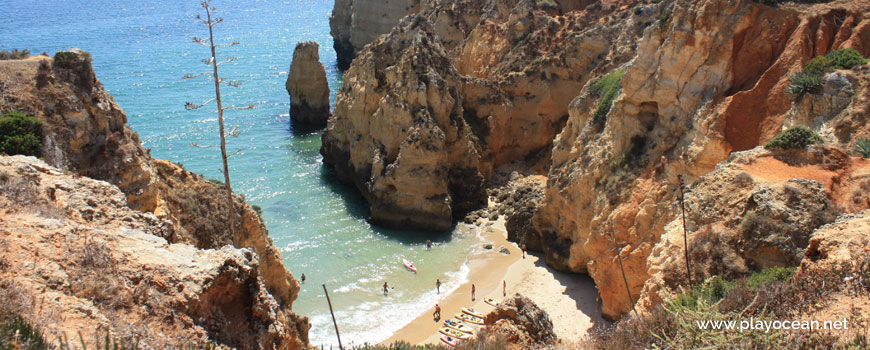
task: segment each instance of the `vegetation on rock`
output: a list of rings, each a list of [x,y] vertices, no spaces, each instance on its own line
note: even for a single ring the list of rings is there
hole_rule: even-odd
[[[716,276],[667,298],[665,302],[638,318],[626,318],[610,327],[595,328],[577,347],[584,349],[628,349],[667,348],[674,349],[715,348],[728,343],[730,348],[776,349],[787,348],[861,349],[870,345],[860,329],[868,327],[866,318],[850,318],[850,326],[859,329],[854,334],[841,334],[819,331],[763,329],[739,330],[716,329],[700,327],[698,322],[755,320],[766,321],[789,319],[803,319],[807,314],[830,305],[834,296],[843,294],[867,297],[870,293],[867,287],[870,280],[870,260],[856,261],[857,272],[849,273],[846,267],[823,270],[812,270],[795,273],[795,268],[770,268],[741,279],[729,280]],[[843,279],[848,273],[853,278]]]
[[[7,310],[0,311],[0,350],[10,350],[14,349],[35,350],[52,349],[49,344],[44,338],[43,332],[33,326],[19,316],[10,314]]]
[[[856,152],[863,156],[865,158],[870,158],[870,139],[866,138],[859,138],[856,142],[855,146],[856,150]]]
[[[860,55],[861,54],[856,50],[852,48],[846,48],[831,52],[825,56],[830,61],[834,69],[851,69],[856,66],[865,64],[869,61]]]
[[[601,99],[594,113],[593,121],[598,127],[603,127],[606,120],[606,116],[609,112],[615,99],[618,95],[621,80],[625,70],[619,70],[604,76],[590,86],[590,93]]]
[[[863,58],[859,52],[852,48],[846,48],[833,51],[824,56],[818,56],[812,59],[805,64],[802,71],[789,77],[789,84],[786,91],[795,96],[799,100],[807,93],[815,94],[820,93],[823,85],[823,75],[826,73],[835,69],[851,69],[858,65],[862,65],[868,63],[867,59]]]
[[[796,149],[806,149],[809,145],[823,143],[824,141],[818,134],[807,127],[803,126],[795,126],[781,133],[766,143],[764,147],[768,149],[779,149],[783,150]]]
[[[0,116],[0,154],[38,156],[42,145],[41,139],[42,135],[42,122],[38,119],[19,112],[12,112]]]
[[[537,0],[536,3],[537,7],[544,9],[558,9],[558,4],[553,0]]]
[[[71,82],[84,91],[91,91],[96,83],[96,76],[92,66],[92,58],[89,52],[77,49],[72,49],[69,51],[59,51],[55,54],[52,65],[56,74],[61,80]]]

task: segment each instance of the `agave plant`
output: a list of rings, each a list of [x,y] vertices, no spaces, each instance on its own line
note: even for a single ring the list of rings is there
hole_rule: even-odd
[[[865,158],[870,158],[870,139],[866,138],[860,138],[856,140],[855,146],[856,152],[860,154]]]
[[[796,96],[799,101],[805,94],[810,93],[814,94],[821,91],[823,84],[821,74],[808,72],[800,72],[789,77],[790,84],[787,86],[786,91],[791,94]]]

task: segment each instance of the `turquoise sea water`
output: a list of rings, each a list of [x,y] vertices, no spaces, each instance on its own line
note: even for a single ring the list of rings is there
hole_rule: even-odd
[[[341,83],[327,23],[333,1],[303,0],[269,1],[256,0],[216,1],[212,3],[225,20],[215,31],[220,41],[241,41],[241,45],[219,51],[220,56],[237,56],[239,60],[221,67],[222,76],[243,82],[241,88],[223,88],[225,104],[256,104],[255,110],[228,112],[227,123],[239,127],[240,137],[229,138],[230,166],[234,190],[245,195],[249,202],[262,207],[266,224],[287,265],[298,278],[303,272],[308,276],[293,310],[312,319],[313,326],[310,333],[313,345],[334,343],[334,334],[321,284],[328,285],[344,343],[382,340],[421,313],[430,311],[439,298],[433,290],[436,277],[446,282],[441,292],[455,288],[468,275],[464,263],[478,237],[476,232],[461,225],[454,232],[434,236],[420,232],[385,230],[365,223],[366,209],[356,190],[337,183],[334,174],[323,166],[320,154],[320,131],[292,129],[288,115],[289,101],[284,85],[295,42],[312,39],[320,44],[320,56],[327,70],[333,100]],[[191,43],[191,36],[206,36],[208,31],[193,18],[201,9],[197,1],[161,0],[140,1],[76,0],[0,0],[0,10],[5,18],[0,23],[0,49],[18,48],[47,53],[77,47],[91,52],[98,77],[128,115],[130,125],[156,157],[182,163],[187,169],[222,180],[218,149],[190,147],[192,141],[202,145],[218,145],[216,116],[213,108],[185,112],[184,101],[203,102],[213,93],[213,84],[206,80],[181,80],[181,76],[210,69],[199,61],[207,56],[207,48]],[[421,271],[416,275],[401,267],[401,257],[414,261]],[[423,244],[428,237],[439,244],[430,252],[424,251]],[[383,296],[380,286],[386,281],[395,288],[389,296]]]

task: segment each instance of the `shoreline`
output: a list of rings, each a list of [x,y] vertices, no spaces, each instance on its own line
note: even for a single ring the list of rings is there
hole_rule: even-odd
[[[441,309],[441,319],[436,322],[432,317],[434,305],[419,315],[414,320],[400,328],[380,344],[388,344],[401,340],[413,344],[440,344],[439,329],[445,320],[451,318],[464,307],[486,314],[496,308],[483,302],[488,297],[499,302],[505,298],[502,292],[502,282],[506,283],[506,295],[510,297],[518,293],[530,298],[550,316],[556,335],[563,341],[575,341],[585,335],[593,326],[607,322],[601,318],[597,289],[589,276],[556,272],[545,265],[542,256],[527,253],[524,260],[519,245],[508,241],[503,216],[496,221],[483,220],[482,244],[492,244],[494,248],[469,257],[468,266],[470,271],[466,281],[451,293],[442,295],[439,302]],[[476,286],[476,300],[471,300],[471,284]],[[499,253],[502,247],[508,248],[510,254]]]

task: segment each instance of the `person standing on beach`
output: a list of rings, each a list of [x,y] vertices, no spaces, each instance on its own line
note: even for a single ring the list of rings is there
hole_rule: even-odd
[[[476,298],[475,297],[476,289],[474,284],[472,284],[471,295],[472,302],[473,300],[474,302]]]
[[[439,305],[437,303],[435,306],[435,312],[433,313],[433,317],[436,322],[439,320],[440,320],[441,314],[441,309]]]
[[[426,245],[427,251],[431,251],[432,244],[431,240],[427,240],[426,243]]]
[[[438,294],[440,294],[440,288],[441,284],[440,279],[436,279],[436,289]]]
[[[384,295],[387,295],[389,290],[389,287],[386,281],[383,286],[383,291]]]
[[[526,248],[527,250],[526,244],[522,244],[521,251],[522,249],[522,258],[525,259],[526,255]]]
[[[506,297],[506,281],[503,281],[503,297]]]

